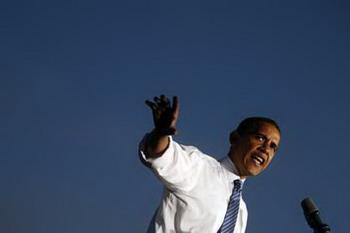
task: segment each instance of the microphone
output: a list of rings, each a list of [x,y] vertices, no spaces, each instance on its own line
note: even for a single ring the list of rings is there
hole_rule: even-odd
[[[314,231],[314,233],[330,233],[330,227],[322,221],[320,216],[319,211],[317,207],[311,198],[305,198],[301,203],[301,205],[303,209],[306,220],[309,225]]]

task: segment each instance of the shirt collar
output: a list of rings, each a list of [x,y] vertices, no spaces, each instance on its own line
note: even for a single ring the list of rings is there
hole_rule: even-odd
[[[241,179],[238,174],[238,171],[235,165],[229,156],[227,156],[225,157],[220,160],[219,161],[222,166],[232,174],[233,180],[238,179],[240,179],[244,184],[244,181],[247,179]]]

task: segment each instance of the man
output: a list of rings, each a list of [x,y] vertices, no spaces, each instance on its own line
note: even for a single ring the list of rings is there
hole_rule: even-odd
[[[154,101],[145,101],[152,110],[155,127],[152,132],[146,135],[140,144],[140,157],[143,163],[152,170],[165,186],[161,203],[154,216],[147,232],[166,233],[174,232],[179,233],[189,232],[194,233],[245,233],[247,218],[247,208],[241,196],[242,186],[247,177],[257,175],[268,167],[276,152],[280,141],[280,130],[277,124],[271,119],[260,117],[247,118],[240,123],[236,130],[232,131],[229,138],[230,148],[227,157],[219,161],[205,154],[193,146],[187,146],[176,143],[172,137],[176,132],[176,124],[179,114],[179,102],[177,97],[173,97],[173,105],[163,94],[159,97],[154,97]]]

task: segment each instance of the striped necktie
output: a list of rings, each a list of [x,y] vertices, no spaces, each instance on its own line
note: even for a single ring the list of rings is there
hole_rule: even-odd
[[[234,181],[234,187],[232,193],[225,216],[223,223],[221,227],[218,232],[219,233],[233,233],[235,226],[237,218],[239,208],[240,198],[242,190],[242,183],[243,182],[238,179]]]

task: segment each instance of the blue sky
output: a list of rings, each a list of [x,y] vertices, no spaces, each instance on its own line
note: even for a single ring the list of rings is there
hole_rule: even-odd
[[[11,1],[0,3],[0,120],[0,231],[6,233],[87,233],[144,232],[160,199],[162,187],[150,171],[138,161],[137,145],[143,134],[152,128],[152,116],[144,101],[160,94],[179,95],[181,107],[176,140],[184,144],[194,145],[218,159],[227,154],[229,132],[245,117],[255,115],[273,117],[282,127],[281,147],[269,170],[247,181],[243,194],[249,209],[248,233],[283,232],[289,233],[311,231],[306,225],[299,202],[309,195],[318,204],[322,215],[334,232],[346,232],[345,227],[350,193],[347,169],[350,162],[349,145],[350,55],[350,4],[346,1],[254,1]]]

